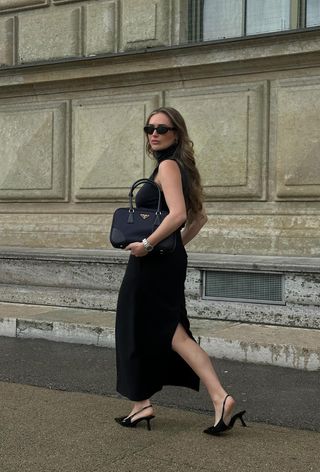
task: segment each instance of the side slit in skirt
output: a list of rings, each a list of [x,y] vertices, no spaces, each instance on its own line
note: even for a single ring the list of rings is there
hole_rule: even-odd
[[[151,397],[165,385],[183,386],[199,391],[199,378],[188,365],[172,348],[172,340],[179,322],[183,326],[188,335],[193,339],[187,314],[185,304],[184,286],[186,277],[187,261],[187,255],[179,234],[176,250],[171,254],[161,255],[152,252],[146,256],[140,257],[130,256],[120,290],[118,299],[116,325],[117,392],[133,401],[141,401]]]

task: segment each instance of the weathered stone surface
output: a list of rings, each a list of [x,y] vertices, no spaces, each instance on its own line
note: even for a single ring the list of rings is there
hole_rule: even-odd
[[[145,0],[123,0],[122,5],[122,21],[121,25],[122,35],[122,49],[126,50],[150,47],[170,45],[171,41],[170,32],[170,4],[168,0],[149,0],[147,6]]]
[[[3,12],[22,9],[40,7],[47,6],[49,2],[49,0],[1,0],[0,5],[0,11]]]
[[[209,222],[189,246],[190,250],[231,254],[320,256],[320,213],[319,134],[320,74],[319,63],[320,36],[318,31],[299,32],[278,37],[253,38],[196,47],[142,53],[142,49],[172,44],[186,33],[186,1],[107,0],[78,2],[57,0],[46,9],[22,10],[26,7],[46,6],[46,2],[9,1],[1,2],[1,7],[22,9],[14,17],[2,9],[0,20],[0,63],[14,65],[15,50],[23,63],[82,54],[83,43],[86,55],[117,51],[117,46],[131,53],[102,59],[2,70],[0,74],[1,106],[0,114],[1,160],[0,195],[0,244],[36,247],[71,247],[86,248],[109,247],[108,236],[113,209],[127,197],[127,189],[133,179],[149,174],[149,160],[144,155],[143,123],[147,112],[162,103],[177,106],[185,117],[195,143],[196,153],[206,189]],[[279,314],[279,319],[289,318],[290,306],[305,304],[307,310],[318,301],[318,285],[312,285],[297,273],[295,280],[288,280],[287,311]],[[194,281],[187,283],[189,299],[195,300],[198,274],[193,273]],[[66,102],[74,102],[74,117],[68,117]],[[52,104],[42,106],[45,95]],[[269,316],[277,319],[279,311]],[[49,268],[48,278],[55,276]],[[81,280],[75,269],[74,278]],[[65,300],[72,300],[69,291]],[[67,150],[73,150],[69,160]]]
[[[96,3],[88,4],[86,8],[84,39],[85,43],[85,47],[84,54],[87,56],[104,53],[109,53],[116,52],[118,35],[117,27],[118,19],[118,1],[102,1]]]
[[[199,337],[200,345],[210,356],[217,358],[225,358],[237,360],[243,362],[252,362],[260,364],[268,364],[298,369],[311,370],[319,370],[319,340],[320,332],[316,330],[306,330],[305,336],[302,329],[295,328],[295,331],[287,327],[278,327],[258,325],[251,325],[246,323],[236,324],[227,328],[223,322],[222,332],[219,332],[219,322],[213,322],[212,328],[209,321],[205,321],[195,320],[192,325],[193,332],[202,333]],[[217,327],[218,332],[213,334],[213,329]],[[212,333],[210,337],[207,333]]]
[[[98,256],[87,252],[82,261],[79,253],[78,261],[75,253],[64,253],[64,257],[57,258],[57,252],[51,255],[44,252],[37,254],[31,251],[29,257],[26,250],[21,256],[13,250],[11,259],[8,251],[0,257],[0,300],[7,302],[89,308],[115,311],[119,289],[125,268],[126,257],[118,257],[118,251],[107,252],[105,257],[98,261]],[[313,270],[307,274],[286,271],[281,265],[276,267],[277,271],[284,271],[284,305],[215,300],[203,297],[201,288],[203,283],[201,262],[194,259],[188,272],[186,286],[186,295],[187,309],[190,316],[199,319],[222,320],[320,329],[319,295],[309,298],[308,293],[319,293],[319,271]],[[239,260],[234,270],[241,271],[241,265]],[[270,262],[273,266],[272,273],[275,269],[276,261],[271,258]],[[45,330],[52,329],[52,326],[43,325]],[[231,263],[229,258],[228,270],[232,270]],[[211,268],[215,270],[213,258]],[[305,260],[306,268],[309,263]],[[192,260],[192,253],[188,259]]]
[[[55,5],[63,4],[77,2],[82,1],[84,0],[52,0]],[[89,0],[90,3],[91,0]]]
[[[320,257],[320,217],[304,215],[298,218],[293,215],[238,215],[233,212],[228,215],[215,215],[209,214],[209,221],[194,240],[188,246],[188,250],[203,253],[256,255],[277,256],[285,255],[290,256]],[[20,246],[56,248],[82,248],[86,249],[110,248],[109,235],[113,213],[108,208],[92,214],[88,213],[88,207],[79,212],[65,211],[61,207],[50,213],[44,208],[41,214],[34,214],[21,211],[17,214],[0,214],[0,246]],[[118,202],[116,206],[125,206],[129,203],[127,199],[128,187],[124,185],[116,198],[122,198],[122,202]],[[112,192],[117,192],[112,187]]]
[[[76,199],[80,200],[87,199],[97,199],[114,200],[120,197],[127,197],[129,188],[134,181],[145,175],[145,163],[151,160],[144,153],[144,139],[143,127],[147,114],[159,105],[159,96],[155,94],[136,94],[132,96],[109,97],[90,100],[76,101],[74,105],[74,155],[75,177],[74,186]]]
[[[18,62],[23,63],[35,61],[54,59],[80,55],[81,51],[80,30],[80,8],[61,8],[61,9],[45,11],[37,11],[19,16],[19,37]]]
[[[320,216],[309,214],[296,216],[288,214],[279,215],[261,214],[237,214],[230,206],[224,214],[216,214],[212,211],[208,211],[209,220],[194,241],[187,247],[192,251],[207,252],[222,254],[239,254],[303,256],[320,256]]]
[[[119,281],[123,278],[124,269],[123,265],[92,263],[53,261],[48,265],[46,262],[39,260],[34,261],[32,260],[24,261],[18,260],[14,261],[10,260],[0,260],[0,284],[13,284],[37,286],[53,286],[67,289],[76,288],[80,289],[118,291],[119,285]]]
[[[320,274],[295,274],[290,277],[286,277],[286,299],[288,303],[305,305],[309,305],[320,306]]]
[[[65,198],[65,190],[66,148],[65,144],[66,122],[66,110],[65,103],[57,102],[56,103],[30,104],[18,104],[11,106],[0,106],[0,137],[2,152],[2,170],[0,178],[0,200],[57,199]]]
[[[189,19],[188,4],[188,0],[172,0],[172,8],[171,12],[172,18],[172,45],[184,44],[188,42]]]
[[[13,18],[0,18],[0,67],[3,65],[12,65],[13,63],[14,36],[13,34],[14,22]]]
[[[34,322],[27,320],[18,320],[17,324],[16,335],[19,338],[32,338],[45,339],[58,342],[68,342],[72,343],[77,341],[83,344],[90,344],[99,345],[108,343],[107,347],[112,347],[110,337],[108,330],[101,330],[101,333],[96,329],[90,328],[92,327],[81,326],[76,323],[69,323],[69,324],[57,322],[35,321]],[[99,342],[100,334],[104,334],[103,338]]]
[[[0,298],[2,301],[9,302],[31,304],[54,305],[62,307],[69,307],[88,308],[106,310],[115,310],[118,292],[110,292],[98,290],[70,289],[51,287],[18,286],[8,285],[0,285]]]
[[[11,318],[3,317],[5,318],[0,318],[0,330],[1,336],[12,337],[16,337],[16,320],[15,318]]]
[[[266,91],[264,84],[250,84],[244,85],[221,86],[209,88],[192,88],[169,92],[166,99],[167,104],[178,109],[186,119],[191,137],[195,144],[199,169],[202,175],[205,192],[207,199],[218,198],[230,198],[241,197],[258,199],[262,197],[265,186],[265,147],[264,98]]]
[[[68,247],[89,248],[94,249],[106,247],[109,234],[109,230],[111,222],[111,217],[107,218],[105,214],[93,214],[81,213],[77,214],[59,213],[51,213],[21,213],[17,215],[13,214],[0,214],[0,245],[5,246],[22,246],[48,248],[57,247],[64,248]]]
[[[283,327],[257,324],[195,319],[191,319],[190,323],[192,332],[195,339],[210,356],[245,362],[274,365],[312,371],[318,371],[320,366],[320,352],[319,348],[320,330]],[[115,313],[98,310],[93,310],[74,308],[48,307],[43,306],[10,304],[0,303],[0,336],[41,338],[53,341],[59,341],[94,345],[111,348],[115,348]],[[8,324],[12,325],[12,330],[7,330]]]
[[[307,305],[288,304],[287,306],[276,305],[233,302],[195,299],[187,297],[187,304],[190,316],[203,319],[211,319],[233,321],[239,321],[249,323],[254,323],[301,327],[306,327],[316,329],[320,329],[320,312],[318,307]]]
[[[293,80],[275,81],[273,99],[271,103],[273,114],[273,126],[272,139],[276,177],[277,197],[283,199],[298,198],[305,198],[320,199],[320,168],[319,164],[320,142],[319,130],[320,126],[319,108],[320,104],[320,77]]]

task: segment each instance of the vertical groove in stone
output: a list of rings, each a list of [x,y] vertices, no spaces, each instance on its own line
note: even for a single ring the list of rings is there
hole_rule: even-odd
[[[115,33],[114,46],[114,51],[115,53],[119,52],[120,48],[120,4],[117,0],[114,4],[114,29]]]
[[[81,21],[80,32],[81,52],[81,56],[86,56],[87,33],[87,6],[81,6]]]
[[[15,15],[12,21],[12,34],[13,38],[12,57],[13,65],[17,65],[18,61],[18,50],[19,40],[18,21],[18,17],[19,16]]]
[[[68,100],[66,103],[66,150],[65,169],[66,167],[66,178],[65,182],[66,186],[65,193],[66,202],[70,203],[71,199],[72,191],[72,129],[73,125],[72,114],[72,100]]]
[[[73,26],[75,30],[76,34],[76,40],[75,55],[82,56],[82,49],[83,51],[82,44],[82,37],[81,39],[82,33],[82,7],[74,9],[71,14],[72,16],[73,22]]]
[[[4,18],[0,17],[0,66],[7,65],[11,66],[14,65],[14,17],[6,17]]]

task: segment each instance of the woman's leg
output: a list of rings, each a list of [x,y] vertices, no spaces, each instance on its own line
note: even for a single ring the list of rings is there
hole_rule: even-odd
[[[214,405],[215,413],[215,425],[221,417],[223,401],[227,394],[227,393],[222,386],[218,377],[213,367],[211,360],[207,354],[195,341],[190,338],[181,324],[179,324],[173,337],[172,344],[172,349],[181,356],[199,377],[206,387]],[[230,396],[226,400],[224,419],[227,425],[230,420],[232,411],[235,403],[234,399]]]

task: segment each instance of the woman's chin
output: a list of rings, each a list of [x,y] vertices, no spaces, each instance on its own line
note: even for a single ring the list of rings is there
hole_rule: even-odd
[[[167,144],[153,143],[155,144],[150,144],[152,151],[160,151],[168,148],[172,144]]]
[[[163,145],[159,144],[151,144],[151,146],[150,144],[151,148],[153,151],[157,151],[163,149]]]

